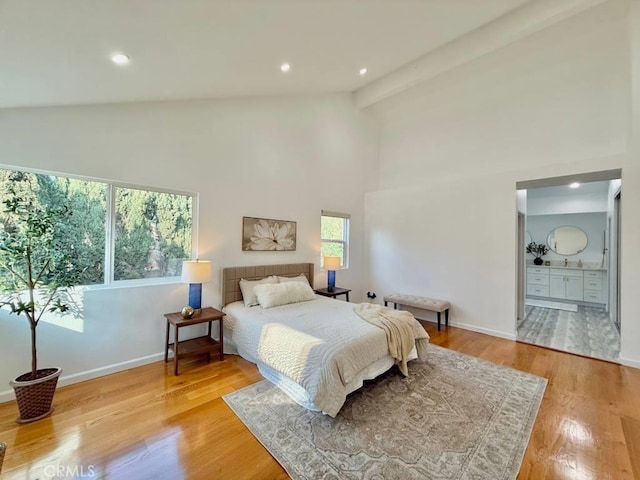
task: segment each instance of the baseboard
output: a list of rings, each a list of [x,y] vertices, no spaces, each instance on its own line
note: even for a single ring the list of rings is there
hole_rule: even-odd
[[[620,364],[631,367],[640,369],[640,361],[621,357],[617,360],[619,360]]]
[[[492,336],[506,339],[510,340],[515,341],[517,338],[515,333],[512,334],[500,331],[485,328],[463,323],[454,322],[450,322],[450,325],[455,327],[464,329]]]
[[[15,400],[15,395],[13,389],[9,390],[7,390],[0,392],[0,403],[3,403]]]
[[[164,359],[164,352],[154,354],[102,367],[82,372],[67,375],[63,375],[59,378],[58,386],[65,386],[104,376],[151,363]],[[8,402],[16,399],[13,389],[0,392],[0,403]]]
[[[449,320],[449,326],[455,327],[476,332],[510,340],[515,341],[516,339],[516,335],[494,330],[463,323],[453,321]],[[418,320],[432,323],[437,324],[437,320],[420,318],[416,317]],[[445,328],[444,323],[444,318],[441,321],[441,328]]]

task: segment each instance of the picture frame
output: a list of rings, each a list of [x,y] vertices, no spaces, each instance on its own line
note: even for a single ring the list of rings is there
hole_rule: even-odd
[[[297,240],[297,225],[295,221],[271,219],[255,217],[242,217],[242,251],[295,251]]]

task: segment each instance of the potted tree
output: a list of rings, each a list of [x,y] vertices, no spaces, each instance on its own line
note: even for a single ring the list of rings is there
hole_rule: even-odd
[[[548,253],[549,249],[546,244],[537,244],[536,242],[532,242],[527,245],[526,249],[527,253],[531,254],[535,257],[533,261],[535,265],[542,265],[543,262],[542,257]]]
[[[37,345],[37,326],[46,312],[64,312],[68,310],[65,293],[68,287],[77,285],[83,270],[74,263],[72,246],[65,244],[62,232],[71,213],[67,207],[53,207],[34,201],[33,195],[26,195],[15,186],[23,183],[13,179],[2,193],[4,210],[0,218],[0,307],[9,309],[13,314],[26,316],[31,332],[31,371],[20,375],[11,382],[15,392],[20,414],[17,422],[22,423],[31,422],[47,416],[53,411],[52,402],[61,368],[38,368]]]

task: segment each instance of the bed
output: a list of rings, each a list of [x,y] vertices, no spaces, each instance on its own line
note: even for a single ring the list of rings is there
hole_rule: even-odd
[[[224,324],[225,353],[236,353],[258,366],[260,373],[305,408],[335,416],[343,405],[347,395],[362,386],[364,380],[372,379],[390,369],[396,363],[389,353],[387,336],[383,330],[362,319],[354,310],[354,304],[311,294],[310,300],[265,308],[245,305],[240,286],[240,280],[261,280],[272,276],[293,278],[303,275],[312,286],[314,265],[309,263],[248,267],[223,268],[223,309],[227,315]],[[410,358],[417,358],[415,347]]]

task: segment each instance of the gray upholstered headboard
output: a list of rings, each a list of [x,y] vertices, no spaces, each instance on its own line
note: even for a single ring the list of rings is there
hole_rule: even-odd
[[[239,281],[242,277],[247,280],[258,280],[272,275],[287,276],[295,276],[303,274],[307,277],[311,286],[313,286],[314,272],[314,263],[297,263],[295,264],[285,264],[254,266],[236,267],[227,267],[222,270],[222,306],[237,301],[242,300],[242,294],[239,285]]]

